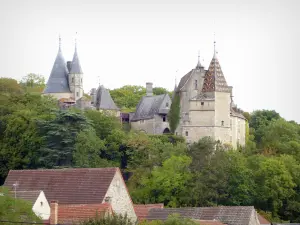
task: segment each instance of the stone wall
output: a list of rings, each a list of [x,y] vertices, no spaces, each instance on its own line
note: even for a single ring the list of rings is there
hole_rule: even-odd
[[[166,121],[164,123],[163,118],[163,116],[159,115],[155,115],[153,119],[144,120],[136,121],[132,121],[131,123],[131,127],[136,130],[143,131],[149,134],[162,134],[163,132],[166,128],[170,129],[169,126],[168,119],[167,121],[167,116],[165,116]]]
[[[46,96],[46,95],[51,96],[52,96],[58,100],[62,98],[69,98],[73,97],[73,93],[48,93],[46,94],[42,94]]]
[[[108,197],[110,197],[110,203],[114,212],[114,213],[123,215],[127,214],[128,218],[130,218],[134,223],[137,219],[137,216],[136,216],[132,201],[122,176],[119,170],[115,173],[115,175],[112,181],[104,198],[103,204],[107,198]]]

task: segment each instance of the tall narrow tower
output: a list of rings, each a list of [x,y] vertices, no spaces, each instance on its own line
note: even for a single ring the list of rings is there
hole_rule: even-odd
[[[69,83],[70,89],[73,94],[75,101],[83,97],[83,74],[80,63],[77,51],[77,47],[76,38],[75,41],[75,50],[69,73]]]

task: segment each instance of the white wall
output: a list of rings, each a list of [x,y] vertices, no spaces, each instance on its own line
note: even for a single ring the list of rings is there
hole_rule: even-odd
[[[42,218],[42,220],[48,220],[50,216],[50,207],[47,200],[45,195],[43,191],[41,191],[39,196],[34,204],[32,209],[34,213],[38,216]]]
[[[111,197],[111,199],[110,203],[114,212],[114,213],[123,215],[127,214],[128,218],[130,218],[134,223],[137,219],[137,217],[134,210],[133,204],[125,183],[121,174],[119,170],[118,170],[115,175],[110,185],[103,201],[103,203],[105,202],[105,198],[107,197]]]

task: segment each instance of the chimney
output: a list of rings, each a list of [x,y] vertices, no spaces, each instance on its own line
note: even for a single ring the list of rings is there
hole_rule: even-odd
[[[67,61],[67,64],[68,72],[72,71],[71,70],[71,66],[72,62],[71,61]]]
[[[146,96],[153,96],[153,87],[152,89],[153,83],[149,82],[147,82],[146,85]]]
[[[58,202],[56,201],[51,201],[50,204],[50,225],[56,225],[58,222]]]

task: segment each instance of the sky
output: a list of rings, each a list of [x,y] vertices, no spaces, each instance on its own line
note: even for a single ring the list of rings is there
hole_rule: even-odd
[[[19,80],[28,73],[36,73],[44,75],[48,80],[58,49],[59,34],[62,39],[62,50],[66,61],[72,60],[76,34],[78,52],[84,74],[84,91],[88,93],[91,88],[98,86],[99,82],[107,88],[112,89],[127,85],[140,85],[145,86],[145,82],[153,82],[154,87],[164,87],[172,91],[176,82],[197,65],[199,50],[202,64],[207,68],[213,56],[214,32],[219,61],[228,84],[233,87],[234,100],[238,107],[250,112],[261,109],[276,110],[286,119],[300,122],[300,108],[297,100],[300,95],[299,63],[300,35],[300,0],[294,0],[175,0],[171,1],[163,0],[144,1],[146,0],[109,1],[99,0],[53,0],[49,1],[41,0],[0,0],[0,77],[9,77]]]

